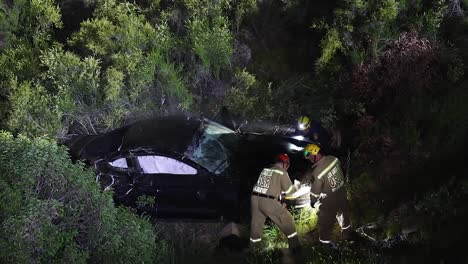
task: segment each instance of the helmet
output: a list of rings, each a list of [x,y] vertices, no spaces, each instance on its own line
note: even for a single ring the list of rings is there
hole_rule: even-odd
[[[308,144],[304,149],[304,157],[306,158],[310,156],[311,155],[317,155],[320,150],[320,147],[318,145],[314,144]]]
[[[279,154],[275,157],[275,162],[282,162],[284,164],[288,164],[288,165],[290,164],[290,160],[288,155],[283,153]]]
[[[297,126],[299,130],[304,130],[310,128],[311,122],[309,117],[302,115],[304,116],[300,116],[297,121]]]

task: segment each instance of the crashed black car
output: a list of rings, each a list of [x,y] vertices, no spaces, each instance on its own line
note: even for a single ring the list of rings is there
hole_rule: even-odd
[[[181,116],[170,116],[141,121],[100,135],[88,135],[80,136],[67,143],[73,158],[84,160],[95,168],[99,182],[104,190],[114,190],[114,198],[117,203],[136,207],[159,217],[200,218],[223,217],[227,219],[237,220],[248,212],[251,190],[262,168],[269,165],[277,153],[288,153],[291,159],[290,175],[295,178],[306,169],[309,164],[302,157],[302,149],[307,142],[285,136],[236,132],[220,124],[207,119]],[[138,199],[145,196],[154,197],[154,202],[149,205],[137,206]]]

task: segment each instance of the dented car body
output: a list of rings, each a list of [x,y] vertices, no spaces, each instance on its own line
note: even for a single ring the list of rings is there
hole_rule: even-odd
[[[301,149],[308,143],[296,139],[278,135],[270,135],[250,133],[238,133],[222,125],[207,119],[181,116],[170,116],[140,121],[101,135],[83,135],[67,143],[73,158],[84,160],[95,168],[98,180],[104,190],[113,190],[115,202],[132,206],[160,217],[189,218],[202,218],[223,217],[227,219],[236,220],[248,213],[251,190],[262,168],[269,165],[277,153],[288,153],[292,161],[290,172],[293,177],[298,176],[307,168],[307,162],[302,158]],[[152,203],[138,203],[140,197],[152,197]]]

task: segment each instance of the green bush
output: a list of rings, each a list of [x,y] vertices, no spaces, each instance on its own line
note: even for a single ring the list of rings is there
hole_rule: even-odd
[[[20,135],[17,139],[5,132],[1,132],[0,140],[0,263],[62,263],[66,262],[81,263],[150,263],[158,257],[157,241],[150,223],[124,208],[115,208],[110,194],[101,192],[92,172],[84,168],[82,164],[72,164],[64,147],[59,146],[53,141],[42,138],[30,140]]]
[[[82,56],[94,56],[102,62],[101,67],[103,72],[107,72],[105,84],[113,86],[104,88],[104,90],[113,92],[112,100],[108,100],[105,106],[109,111],[109,119],[105,121],[108,126],[114,125],[131,116],[143,116],[158,112],[162,95],[168,95],[177,99],[180,103],[181,108],[189,108],[192,100],[176,66],[168,60],[170,50],[174,45],[174,39],[167,26],[167,17],[163,14],[154,28],[145,18],[137,6],[129,3],[118,3],[112,0],[108,0],[98,4],[93,19],[82,22],[80,31],[70,38],[69,43],[81,51]],[[114,76],[119,79],[113,80]]]
[[[236,5],[234,6],[235,12],[235,16],[234,20],[236,27],[236,32],[239,32],[240,26],[243,20],[246,16],[250,15],[256,11],[257,11],[257,1],[255,0],[239,0],[237,1],[233,1],[232,5]]]
[[[151,25],[142,14],[140,8],[134,4],[112,0],[90,2],[94,7],[92,18],[82,21],[79,30],[72,34],[65,46],[58,43],[54,38],[54,30],[62,26],[60,10],[54,1],[25,1],[21,0],[10,5],[0,4],[1,13],[0,32],[7,40],[0,54],[0,102],[1,127],[18,131],[28,135],[41,135],[45,134],[62,138],[71,123],[81,124],[83,130],[93,133],[118,126],[130,118],[151,116],[159,112],[166,97],[170,97],[176,103],[178,108],[188,109],[192,102],[191,94],[187,89],[179,66],[175,66],[169,59],[169,54],[174,45],[174,38],[167,25],[167,19],[163,15],[155,26]],[[158,1],[149,1],[150,8],[156,8]],[[35,97],[39,98],[38,103],[30,100]]]
[[[423,5],[421,1],[414,1],[410,3],[406,1],[384,0],[369,0],[365,1],[346,1],[335,10],[332,22],[327,22],[323,19],[313,24],[313,27],[324,31],[320,44],[321,54],[316,61],[317,69],[321,74],[325,71],[338,72],[337,67],[352,65],[359,65],[365,57],[369,61],[375,61],[379,59],[387,42],[395,37],[402,31],[416,30],[422,32],[424,36],[432,40],[437,38],[442,21],[447,9],[447,1],[434,1],[434,3]]]
[[[191,17],[188,23],[189,35],[194,51],[201,60],[204,67],[213,70],[217,76],[221,70],[228,69],[231,65],[231,58],[233,50],[233,37],[230,28],[230,23],[227,17],[223,16],[223,8],[227,7],[228,1],[220,1],[215,3],[205,0],[186,0],[185,3],[191,13]]]
[[[47,93],[42,85],[36,85],[26,82],[19,84],[14,81],[11,84],[10,92],[9,96],[11,108],[10,117],[8,121],[8,127],[13,130],[24,131],[25,134],[30,135],[55,135],[61,127],[60,116],[61,118],[60,110],[54,108],[54,98]]]
[[[255,106],[257,105],[259,99],[252,94],[253,86],[256,82],[255,77],[249,73],[245,69],[236,73],[236,81],[229,94],[226,99],[226,103],[229,108],[235,112],[239,113],[243,116],[250,116],[253,114]]]
[[[10,111],[9,107],[11,106],[8,99],[12,82],[19,84],[23,83],[24,81],[31,82],[33,77],[37,75],[40,71],[39,64],[39,56],[42,50],[49,48],[53,40],[53,30],[62,27],[61,16],[59,8],[55,4],[53,0],[40,1],[40,0],[20,0],[10,2],[0,1],[0,67],[2,70],[0,72],[0,126],[6,129]]]
[[[335,29],[330,29],[330,31],[329,29],[322,40],[321,39],[320,48],[322,49],[322,53],[320,57],[318,59],[316,63],[316,67],[320,70],[325,67],[326,64],[328,64],[342,46],[341,40],[340,40],[338,31]]]

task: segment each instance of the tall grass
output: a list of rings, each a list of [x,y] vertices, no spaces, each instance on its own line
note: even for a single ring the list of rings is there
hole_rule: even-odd
[[[263,264],[296,263],[291,260],[295,257],[288,249],[288,243],[286,237],[275,224],[267,220],[264,230],[261,244],[258,249],[247,252],[239,251],[220,251],[218,247],[221,231],[226,223],[191,223],[169,222],[155,222],[154,225],[157,236],[165,241],[158,250],[165,257],[157,263],[169,264],[190,263],[215,263],[232,264],[236,263]],[[300,210],[293,210],[292,213],[295,221],[297,232],[303,248],[303,263],[311,264],[340,263],[388,263],[382,256],[381,252],[374,248],[369,247],[359,248],[351,248],[342,243],[340,251],[335,251],[320,243],[316,232],[318,219],[317,211],[311,207]],[[240,236],[247,241],[249,236],[249,226],[240,226]],[[339,238],[339,227],[335,230],[337,242]]]
[[[214,253],[220,238],[220,233],[225,224],[221,223],[208,223],[156,222],[154,224],[155,231],[165,242],[164,249],[163,249],[167,258],[158,263],[170,264],[189,263],[212,263],[214,260]]]

